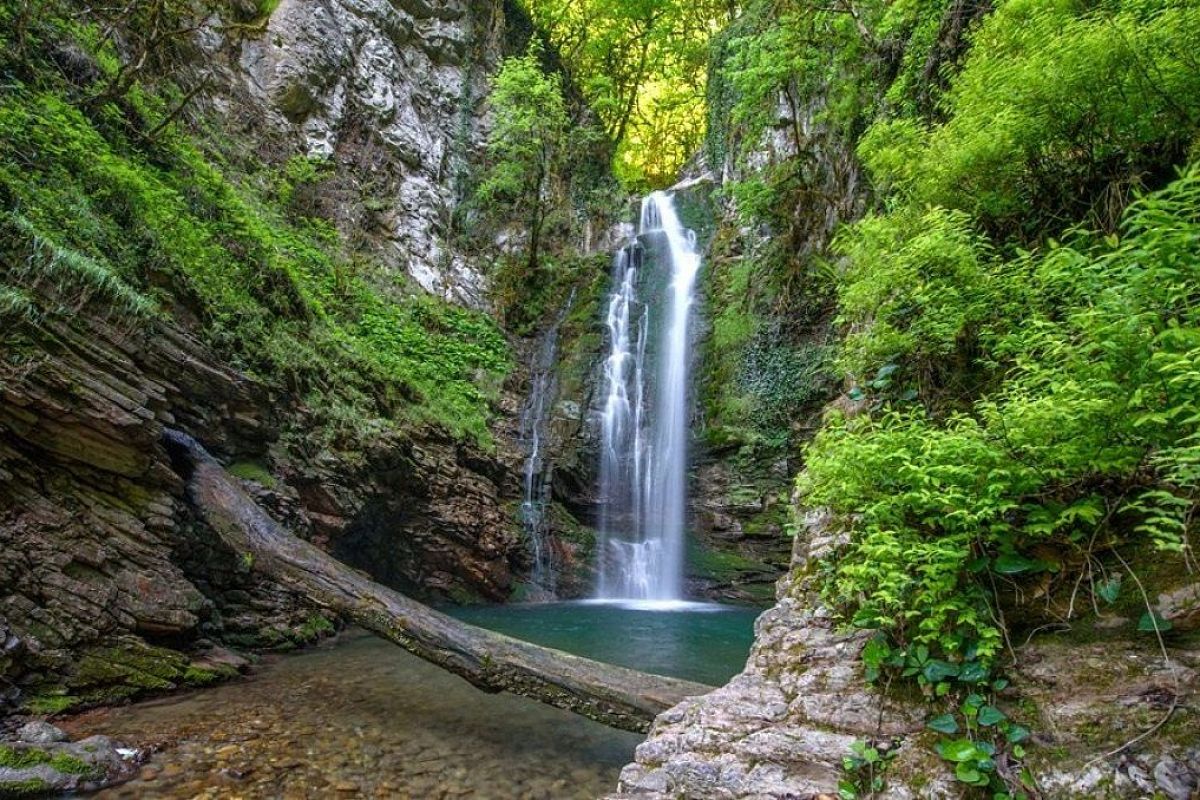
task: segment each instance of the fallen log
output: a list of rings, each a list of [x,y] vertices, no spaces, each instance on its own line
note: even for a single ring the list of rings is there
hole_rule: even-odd
[[[293,536],[260,508],[201,445],[185,433],[167,429],[163,436],[174,465],[186,479],[187,493],[192,504],[223,541],[245,557],[254,570],[430,662],[460,676],[488,693],[505,691],[531,698],[620,729],[647,732],[654,716],[688,697],[708,693],[712,687],[679,679],[649,674],[539,646],[463,623],[377,583],[308,542]]]

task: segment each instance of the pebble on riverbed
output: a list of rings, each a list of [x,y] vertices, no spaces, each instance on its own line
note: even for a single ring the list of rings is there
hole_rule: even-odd
[[[147,753],[141,750],[123,747],[106,736],[96,735],[72,743],[62,730],[44,721],[32,720],[18,728],[14,739],[0,742],[0,797],[38,797],[73,791],[91,791],[126,780],[134,774]]]

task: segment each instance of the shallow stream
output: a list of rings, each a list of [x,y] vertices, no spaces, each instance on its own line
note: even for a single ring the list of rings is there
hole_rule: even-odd
[[[613,789],[620,767],[629,761],[641,738],[517,696],[484,694],[458,678],[368,634],[354,630],[336,641],[300,654],[267,658],[249,677],[211,689],[84,714],[63,725],[75,736],[102,733],[135,745],[161,747],[134,781],[96,794],[100,798],[478,798],[490,800],[596,798]],[[457,610],[453,613],[471,622],[565,650],[642,669],[718,684],[741,669],[750,645],[755,610],[694,606],[681,610],[636,610],[610,605],[561,603]]]

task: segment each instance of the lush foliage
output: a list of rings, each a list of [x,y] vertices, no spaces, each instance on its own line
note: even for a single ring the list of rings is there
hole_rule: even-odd
[[[903,74],[909,75],[926,60],[925,40],[937,32],[942,12],[951,4],[945,0],[907,0],[900,2],[837,0],[830,2],[811,0],[759,0],[749,3],[736,22],[720,35],[713,50],[713,72],[709,95],[714,120],[709,133],[710,162],[751,153],[761,145],[763,134],[782,128],[797,153],[805,152],[812,134],[805,127],[816,122],[847,135],[857,135],[881,103],[880,83],[895,70],[895,52],[908,50],[902,58]],[[897,95],[904,99],[908,93],[898,87]]]
[[[708,38],[732,13],[736,4],[728,0],[528,0],[527,5],[537,25],[548,35],[593,110],[601,118],[607,136],[618,145],[614,164],[619,178],[629,187],[664,186],[674,182],[683,163],[695,153],[704,135],[703,101]]]
[[[563,306],[572,288],[588,282],[594,259],[580,254],[576,244],[591,234],[591,226],[604,227],[617,208],[616,187],[606,167],[611,151],[590,110],[569,99],[561,74],[548,68],[545,50],[535,38],[524,54],[505,59],[493,79],[488,101],[491,124],[480,177],[472,196],[462,207],[463,246],[492,261],[491,292],[505,329],[524,336],[547,322],[548,316]]]
[[[309,405],[335,435],[364,436],[401,422],[439,424],[458,434],[486,438],[490,395],[507,368],[507,344],[487,318],[416,294],[346,257],[329,222],[309,214],[303,188],[319,178],[323,166],[299,159],[282,170],[243,175],[231,172],[195,141],[160,123],[171,107],[160,94],[133,81],[115,99],[95,103],[96,86],[109,86],[123,67],[99,31],[47,13],[4,41],[6,63],[21,65],[22,74],[0,89],[0,239],[6,268],[0,274],[0,312],[36,326],[44,316],[68,313],[96,299],[150,325],[156,317],[196,320],[207,341],[234,364],[264,380],[284,386]],[[65,39],[91,50],[95,74],[64,73],[45,54]]]
[[[809,501],[842,513],[853,534],[830,571],[826,595],[858,625],[881,629],[900,647],[922,646],[952,663],[998,657],[1005,640],[998,593],[1011,584],[1070,581],[1083,572],[1097,593],[1113,589],[1098,577],[1099,553],[1112,548],[1158,548],[1190,555],[1189,538],[1197,505],[1197,378],[1199,374],[1200,174],[1195,168],[1129,206],[1112,235],[1077,232],[1028,252],[1013,247],[1036,231],[1054,234],[1062,215],[1110,227],[1093,204],[1065,205],[1059,190],[1087,199],[1087,187],[1072,178],[1085,173],[1107,186],[1114,203],[1131,179],[1149,179],[1143,165],[1168,163],[1197,130],[1166,107],[1195,108],[1200,91],[1182,69],[1197,12],[1172,3],[1109,3],[1090,13],[1071,3],[1033,4],[1012,0],[985,22],[945,98],[948,120],[930,128],[908,116],[875,126],[862,148],[880,181],[896,190],[891,210],[849,227],[837,239],[839,317],[846,335],[838,363],[869,411],[829,423],[811,446],[801,485]]]
[[[535,45],[525,55],[510,57],[504,61],[494,79],[489,99],[492,118],[487,145],[489,164],[487,175],[477,189],[478,200],[484,204],[497,203],[503,216],[527,220],[525,227],[529,240],[527,247],[530,271],[537,270],[541,234],[551,203],[549,182],[556,177],[567,151],[568,116],[559,74],[543,72],[539,53]]]
[[[871,216],[843,230],[833,244],[835,251],[846,259],[846,268],[837,285],[839,320],[845,331],[839,366],[847,378],[865,385],[872,379],[894,383],[910,378],[909,388],[932,391],[943,387],[975,343],[980,326],[1000,310],[1004,301],[1003,276],[993,267],[989,243],[972,229],[966,214],[934,208],[926,210],[906,209],[882,216]]]
[[[907,115],[878,124],[862,142],[863,157],[877,179],[919,204],[930,203],[963,210],[988,227],[1036,238],[1048,223],[1062,227],[1080,219],[1111,228],[1134,188],[1169,176],[1171,167],[1185,158],[1200,119],[1195,98],[1200,95],[1200,75],[1193,43],[1200,38],[1200,9],[1185,1],[1083,3],[1078,0],[1009,0],[987,19],[974,36],[972,54],[944,100],[945,123],[931,127]]]

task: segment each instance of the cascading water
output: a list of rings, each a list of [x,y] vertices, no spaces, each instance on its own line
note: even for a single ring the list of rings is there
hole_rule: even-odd
[[[694,234],[682,227],[671,196],[658,191],[643,200],[638,236],[614,257],[612,292],[606,314],[611,348],[604,369],[607,393],[602,412],[600,483],[600,576],[596,595],[602,599],[677,600],[682,597],[688,436],[691,315],[694,285],[700,265]],[[661,285],[661,298],[654,290]]]
[[[543,456],[543,448],[548,434],[549,416],[558,389],[555,371],[559,329],[574,302],[575,294],[572,290],[570,297],[553,325],[545,334],[535,350],[532,361],[530,394],[521,412],[519,433],[526,450],[521,518],[532,551],[533,567],[531,578],[535,593],[543,598],[553,599],[557,589],[557,567],[546,531],[545,512],[549,498],[548,463]]]

